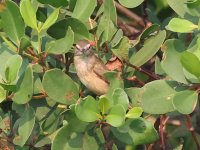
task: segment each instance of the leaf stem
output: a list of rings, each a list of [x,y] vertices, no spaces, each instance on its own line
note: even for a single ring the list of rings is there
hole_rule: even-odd
[[[38,33],[38,54],[42,53],[41,52],[41,42],[40,31],[36,32]]]

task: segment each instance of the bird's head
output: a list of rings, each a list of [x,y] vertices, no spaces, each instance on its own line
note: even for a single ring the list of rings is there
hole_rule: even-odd
[[[75,48],[75,55],[78,56],[88,56],[92,54],[93,52],[92,53],[92,48],[90,48],[96,44],[92,41],[86,40],[80,40],[80,41],[76,43]]]

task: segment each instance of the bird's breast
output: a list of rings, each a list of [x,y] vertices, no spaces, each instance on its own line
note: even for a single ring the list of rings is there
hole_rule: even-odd
[[[97,95],[101,95],[106,93],[108,90],[109,86],[107,82],[106,82],[102,79],[94,72],[92,68],[93,68],[92,64],[86,61],[78,60],[80,59],[76,58],[74,60],[75,66],[77,73],[78,76],[82,83],[91,91],[97,94]]]

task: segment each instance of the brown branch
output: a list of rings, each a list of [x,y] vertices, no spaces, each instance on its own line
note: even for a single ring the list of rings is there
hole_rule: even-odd
[[[139,80],[136,76],[134,76],[126,78],[127,80],[132,81],[136,83],[141,87],[142,87],[146,84],[145,83]]]
[[[144,0],[144,2],[142,4],[143,20],[145,27],[147,26],[148,20],[147,21],[148,15],[146,10],[147,8],[147,0]]]
[[[152,72],[150,72],[146,70],[131,64],[129,62],[125,62],[127,65],[135,69],[140,72],[145,74],[151,78],[151,79],[155,80],[159,80],[161,78]]]
[[[48,97],[48,95],[44,94],[40,94],[42,95],[38,95],[32,96],[32,99],[42,99]]]
[[[26,50],[30,53],[28,54],[30,54],[35,57],[37,56],[33,50],[29,47],[28,46]]]
[[[128,9],[119,4],[120,3],[115,2],[116,9],[121,13],[133,20],[137,22],[138,24],[143,26],[144,28],[145,26],[144,22],[143,24],[143,19],[139,16]]]
[[[160,138],[161,145],[159,146],[163,149],[161,150],[166,150],[165,134],[165,129],[164,129],[168,119],[170,118],[165,116],[167,115],[160,115],[160,124],[159,128]]]
[[[194,127],[193,127],[190,115],[185,115],[187,122],[187,127],[188,129],[191,133],[197,148],[197,150],[200,150],[200,145],[198,141],[197,137],[195,133]]]

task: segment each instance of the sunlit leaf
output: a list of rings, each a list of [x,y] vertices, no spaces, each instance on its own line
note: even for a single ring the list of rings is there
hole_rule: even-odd
[[[30,0],[21,0],[20,5],[20,11],[23,18],[26,24],[27,25],[34,29],[35,29],[39,28],[37,27],[36,12]]]

